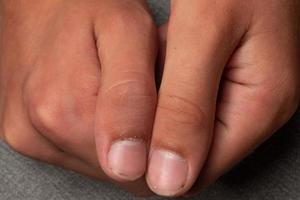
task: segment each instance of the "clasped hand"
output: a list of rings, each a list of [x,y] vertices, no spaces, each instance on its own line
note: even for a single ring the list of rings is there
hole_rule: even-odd
[[[169,23],[158,30],[151,18],[145,0],[92,0],[56,1],[52,0],[10,1],[1,2],[0,85],[0,132],[2,139],[18,152],[27,156],[104,180],[112,180],[132,192],[139,194],[149,194],[149,187],[154,193],[165,196],[177,196],[196,193],[214,181],[256,148],[260,144],[267,139],[289,119],[297,108],[300,84],[299,61],[300,36],[299,27],[300,11],[299,0],[272,0],[258,1],[226,0],[214,1],[206,0],[172,1]],[[161,82],[159,90],[156,83],[159,78]],[[156,62],[160,66],[155,70]]]

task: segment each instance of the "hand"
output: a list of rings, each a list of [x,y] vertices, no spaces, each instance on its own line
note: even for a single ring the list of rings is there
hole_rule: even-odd
[[[155,193],[167,196],[177,196],[185,194],[195,194],[211,183],[250,153],[260,144],[268,138],[289,119],[296,109],[299,100],[300,76],[299,58],[300,38],[299,26],[300,12],[300,2],[291,0],[286,1],[276,0],[261,1],[225,0],[214,2],[206,0],[202,1],[196,0],[184,1],[172,0],[171,15],[168,27],[165,65],[160,90],[150,152],[150,161],[147,176],[148,184]],[[192,191],[188,192],[195,183],[198,180]]]
[[[133,192],[139,192],[141,186],[146,193],[147,188],[143,179],[137,180],[145,173],[147,152],[146,145],[151,135],[156,102],[156,90],[154,78],[154,67],[156,56],[156,29],[147,9],[146,3],[142,0],[128,1],[111,0],[59,1],[5,1],[1,2],[0,89],[0,129],[1,137],[14,149],[24,155],[82,173],[99,179],[122,181],[121,185]],[[124,146],[127,151],[120,152]],[[129,180],[137,182],[125,182]]]

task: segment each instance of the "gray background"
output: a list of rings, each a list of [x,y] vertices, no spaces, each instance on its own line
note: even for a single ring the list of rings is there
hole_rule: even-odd
[[[298,111],[285,127],[284,127],[247,159],[199,196],[189,199],[212,200],[252,200],[256,199],[263,200],[293,200],[300,199],[300,108]],[[4,144],[0,142],[0,200],[87,200],[104,199],[125,200],[144,199],[142,198],[136,198],[115,186],[107,183],[97,182],[73,173],[29,159],[15,153]],[[158,23],[162,23],[167,19],[168,9],[168,1],[164,0],[150,0],[151,7]],[[162,198],[154,197],[149,199],[164,199]]]

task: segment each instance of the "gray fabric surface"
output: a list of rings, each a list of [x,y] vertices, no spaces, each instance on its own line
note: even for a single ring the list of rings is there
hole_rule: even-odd
[[[198,197],[191,198],[189,199],[212,200],[295,200],[300,199],[300,108],[299,110],[284,128],[283,128],[253,154]],[[110,184],[94,181],[80,175],[38,162],[29,159],[17,154],[4,144],[0,142],[0,200],[87,200],[104,199],[125,200],[144,199],[142,198],[136,198],[122,190]],[[150,0],[152,10],[158,23],[161,23],[167,19],[168,7],[168,1],[162,0]],[[164,199],[156,197],[151,199]]]

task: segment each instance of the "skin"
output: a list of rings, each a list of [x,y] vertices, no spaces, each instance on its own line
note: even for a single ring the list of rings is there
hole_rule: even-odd
[[[188,4],[183,1],[173,0],[169,24],[159,30],[162,42],[160,53],[162,80],[158,96],[155,85],[154,68],[157,50],[157,31],[147,9],[145,1],[90,0],[82,1],[33,1],[1,1],[0,86],[0,131],[2,139],[18,152],[27,156],[72,170],[92,177],[115,182],[132,192],[139,195],[151,194],[149,188],[156,194],[166,196],[178,196],[195,194],[211,183],[250,153],[260,144],[268,138],[289,119],[297,108],[300,91],[299,53],[300,36],[299,32],[300,6],[298,1],[269,0],[263,1],[219,0],[217,4],[207,0],[190,0]],[[146,144],[145,158],[149,155],[148,166],[142,165],[137,177],[115,173],[109,165],[109,149],[115,142],[129,140]],[[162,167],[152,160],[155,150],[166,151],[175,158],[180,158],[187,167],[187,172],[178,171],[177,175],[185,178],[177,190],[168,190],[153,181],[161,176],[154,171],[154,167],[161,167],[160,173],[167,174]],[[146,172],[147,185],[143,176]]]
[[[155,62],[157,51],[157,30],[148,11],[146,1],[123,1],[113,0],[59,1],[47,0],[43,1],[33,0],[31,1],[1,1],[0,86],[0,129],[2,139],[16,151],[26,156],[75,171],[98,179],[116,182],[124,188],[137,194],[149,193],[144,178],[128,183],[113,174],[105,163],[106,159],[97,157],[103,152],[107,152],[108,146],[113,142],[134,133],[136,137],[145,138],[151,135],[157,96],[154,75]],[[135,98],[135,104],[124,105],[124,100],[128,97]],[[121,134],[104,131],[118,128],[125,134]],[[99,127],[99,121],[105,124],[112,124],[105,127]],[[121,92],[126,87],[130,88],[125,95]],[[117,123],[115,120],[119,113],[123,114]],[[140,126],[145,121],[149,122],[149,126]],[[99,138],[97,142],[98,150],[97,154],[95,138]],[[106,106],[106,110],[97,110]],[[139,116],[138,120],[130,116]],[[110,105],[111,98],[115,104]],[[146,104],[142,110],[140,107]]]
[[[160,89],[152,140],[151,149],[164,149],[171,151],[185,159],[188,165],[188,172],[186,180],[178,191],[169,191],[162,187],[155,187],[156,183],[151,182],[151,166],[148,170],[147,180],[150,187],[157,194],[168,196],[193,195],[200,191],[214,181],[250,153],[260,144],[266,140],[288,120],[296,110],[299,101],[300,87],[300,56],[300,37],[299,24],[300,6],[299,1],[258,1],[222,0],[217,2],[192,0],[188,3],[178,0],[172,0],[170,23],[161,29],[162,39],[167,41],[166,50],[160,50],[166,54],[161,56],[161,60],[165,60],[162,81]]]

